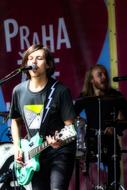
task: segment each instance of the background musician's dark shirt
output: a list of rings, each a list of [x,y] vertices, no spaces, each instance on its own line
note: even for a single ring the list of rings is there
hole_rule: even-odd
[[[99,119],[101,123],[101,129],[103,130],[107,127],[108,127],[112,125],[114,120],[117,118],[119,110],[120,111],[121,111],[126,118],[127,112],[126,104],[127,106],[126,100],[125,100],[120,92],[116,90],[111,88],[108,93],[104,96],[97,97],[96,95],[95,97],[83,96],[81,93],[81,96],[76,100],[75,105],[75,110],[77,115],[80,115],[80,112],[84,110],[86,114],[86,118],[89,129],[90,128],[98,129],[99,127]]]

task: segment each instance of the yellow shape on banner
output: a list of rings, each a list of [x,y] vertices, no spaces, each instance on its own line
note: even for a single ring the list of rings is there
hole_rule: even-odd
[[[107,0],[106,3],[107,1],[108,15],[108,23],[109,35],[110,51],[110,62],[111,74],[111,78],[115,76],[118,76],[118,63],[117,46],[117,39],[116,22],[115,5],[115,0]],[[124,179],[123,175],[124,177],[123,170],[123,161],[122,159],[121,166],[121,183],[124,184]],[[113,83],[111,80],[111,83],[113,87],[118,89],[119,87],[119,83]],[[120,142],[121,144],[121,138],[119,138]]]
[[[109,38],[110,54],[110,64],[111,74],[111,78],[113,78],[113,77],[118,75],[118,64],[117,47],[117,39],[116,26],[116,22],[115,5],[115,0],[107,0],[106,2],[108,10],[108,22]],[[111,79],[111,83],[113,87],[118,89],[118,83],[114,83]]]

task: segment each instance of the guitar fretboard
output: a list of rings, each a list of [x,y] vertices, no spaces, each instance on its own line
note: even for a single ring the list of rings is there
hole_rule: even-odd
[[[29,152],[29,159],[30,159],[42,151],[48,147],[50,146],[48,145],[47,141],[44,141],[42,144],[34,148],[30,151]]]
[[[62,144],[60,145],[62,146],[66,144],[71,142],[71,141],[75,140],[76,136],[76,131],[74,129],[73,124],[72,126],[63,128],[57,135],[57,139],[61,140]],[[43,143],[37,146],[32,148],[29,152],[28,155],[29,159],[33,158],[35,156],[45,149],[50,146],[47,142],[48,141],[44,141]]]

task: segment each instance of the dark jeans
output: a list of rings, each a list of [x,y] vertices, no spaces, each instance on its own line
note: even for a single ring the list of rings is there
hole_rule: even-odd
[[[51,156],[48,153],[46,157],[40,156],[40,163],[41,167],[39,172],[35,172],[35,173],[32,180],[32,184],[33,190],[67,190],[68,188],[71,177],[73,171],[75,156],[75,154],[67,152],[59,152]]]

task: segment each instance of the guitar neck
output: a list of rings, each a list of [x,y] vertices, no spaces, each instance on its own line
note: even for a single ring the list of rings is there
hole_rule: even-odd
[[[66,126],[62,129],[61,130],[56,136],[59,141],[60,139],[62,143],[61,146],[62,146],[66,144],[71,142],[71,141],[75,140],[76,136],[76,132],[72,124],[71,126],[67,127],[69,126]],[[50,146],[47,142],[48,141],[44,141],[43,143],[35,147],[31,150],[29,152],[29,157],[30,159],[38,154],[45,149]],[[36,138],[35,141],[36,143]]]
[[[44,150],[48,147],[50,146],[48,145],[47,141],[44,141],[44,142],[36,147],[29,151],[29,157],[30,159],[38,154]]]
[[[29,159],[30,159],[38,154],[50,146],[47,142],[48,141],[44,141],[41,145],[39,145],[31,150],[29,152]],[[61,145],[62,146],[69,143],[70,142],[75,139],[74,136],[73,138],[69,138],[63,141]]]

